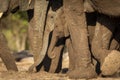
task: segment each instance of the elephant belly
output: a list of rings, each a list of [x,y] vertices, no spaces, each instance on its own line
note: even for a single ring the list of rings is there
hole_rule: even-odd
[[[101,13],[112,16],[120,16],[120,0],[90,0],[90,4],[92,5],[94,9]]]

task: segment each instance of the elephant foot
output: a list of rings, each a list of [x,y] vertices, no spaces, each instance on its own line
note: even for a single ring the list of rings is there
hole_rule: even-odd
[[[80,68],[82,67],[69,71],[68,75],[70,79],[82,79],[85,78],[83,79],[87,78],[85,79],[96,78],[97,77],[97,73],[96,73],[94,68],[92,67],[94,66],[89,66],[85,68]]]
[[[101,72],[101,74],[105,76],[111,76],[115,74],[116,72],[117,74],[117,72],[120,68],[120,52],[116,50],[111,51],[110,53],[105,59],[101,67],[102,74]]]

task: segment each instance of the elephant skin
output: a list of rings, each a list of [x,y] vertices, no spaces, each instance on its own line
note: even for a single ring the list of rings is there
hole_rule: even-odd
[[[84,10],[87,12],[93,12],[95,11],[103,15],[101,16],[99,16],[97,20],[97,25],[95,29],[95,33],[92,43],[92,50],[93,54],[95,57],[96,58],[100,61],[101,65],[104,66],[104,64],[108,64],[103,62],[105,61],[103,60],[106,60],[107,56],[109,56],[113,49],[117,48],[118,40],[117,42],[117,38],[115,41],[115,37],[111,43],[111,38],[112,38],[115,31],[117,24],[118,26],[119,21],[120,20],[114,17],[119,17],[120,15],[120,1],[118,0],[85,0],[84,5]],[[102,68],[103,75],[104,74],[107,68],[103,69]],[[110,73],[110,72],[109,70],[109,74],[105,74],[107,75],[105,76],[110,75],[112,75],[112,71],[111,69],[111,74]],[[113,36],[119,35],[119,33],[115,35]],[[110,69],[109,66],[108,68]],[[113,71],[114,73],[114,68]],[[110,17],[111,15],[111,19]],[[116,45],[113,45],[114,44]],[[98,46],[95,46],[96,45]],[[119,45],[118,46],[119,48]],[[116,66],[117,68],[117,65]]]
[[[120,1],[118,0],[101,0],[103,1],[99,0],[85,0],[84,3],[84,5],[85,11],[90,12],[96,11],[100,13],[101,13],[111,16],[120,16]]]
[[[111,53],[108,53],[110,54],[106,57],[104,62],[103,63],[102,68],[101,66],[102,75],[107,75],[108,76],[115,75],[116,72],[117,74],[117,72],[120,68],[120,52],[116,50],[112,50],[114,51],[111,51]]]
[[[64,0],[63,3],[64,3],[63,8],[64,13],[65,17],[65,20],[67,28],[67,32],[69,32],[70,38],[72,44],[73,50],[74,48],[74,53],[71,52],[71,54],[75,54],[76,56],[75,60],[74,58],[75,68],[68,73],[69,78],[75,78],[73,79],[84,78],[91,78],[96,77],[96,73],[94,68],[92,64],[91,63],[91,57],[88,46],[87,31],[87,26],[85,22],[86,22],[85,17],[84,11],[83,4],[82,0],[73,0],[75,1],[68,0]]]

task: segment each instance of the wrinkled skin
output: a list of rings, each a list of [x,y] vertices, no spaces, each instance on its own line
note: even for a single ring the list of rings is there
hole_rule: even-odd
[[[87,35],[87,29],[86,24],[83,24],[85,20],[85,15],[83,11],[82,0],[80,1],[76,0],[72,1],[66,0],[64,2],[63,8],[65,20],[66,24],[65,22],[65,27],[63,26],[57,26],[54,30],[53,32],[56,32],[54,33],[53,34],[54,39],[53,37],[52,41],[53,39],[53,45],[52,42],[50,46],[48,51],[52,52],[51,53],[51,54],[48,53],[51,58],[54,58],[54,54],[52,53],[54,49],[52,49],[56,46],[54,46],[61,36],[66,37],[66,32],[67,32],[69,36],[70,34],[70,40],[69,38],[67,42],[68,46],[68,49],[69,47],[70,54],[75,54],[76,57],[75,58],[72,63],[76,64],[75,65],[75,66],[72,70],[72,67],[68,74],[69,78],[92,78],[96,76],[95,69],[94,71],[94,67],[91,63],[91,57],[88,46]],[[70,49],[72,46],[74,50],[72,50],[70,50]],[[71,4],[75,4],[73,5],[71,7]],[[81,45],[83,44],[83,46],[79,46]],[[60,21],[61,22],[64,20]],[[51,47],[52,44],[53,46]],[[53,57],[50,56],[52,55]],[[71,55],[70,56],[72,59]],[[81,3],[81,7],[80,5]],[[76,37],[77,35],[77,39]],[[74,53],[72,52],[74,51]],[[78,22],[79,21],[81,22]],[[81,74],[82,73],[84,74]]]
[[[103,64],[104,60],[111,53],[111,50],[113,50],[113,49],[117,49],[119,46],[118,44],[119,43],[119,40],[116,39],[117,38],[117,35],[119,36],[119,33],[117,32],[115,34],[114,33],[117,26],[119,26],[118,22],[119,23],[119,19],[116,18],[111,18],[111,17],[109,17],[109,16],[112,16],[112,17],[114,16],[117,17],[120,16],[120,1],[117,0],[103,0],[101,1],[101,0],[85,0],[85,2],[84,2],[84,7],[86,8],[83,10],[87,12],[94,12],[95,11],[99,13],[105,14],[105,15],[100,15],[97,17],[97,23],[96,23],[96,27],[95,27],[95,35],[94,34],[93,41],[92,41],[92,52],[93,52],[93,54],[97,60],[100,61],[101,65]],[[112,75],[112,74],[105,74],[105,75]],[[113,41],[110,40],[113,38]],[[108,16],[105,16],[105,15],[108,15]],[[107,24],[106,22],[108,22]],[[117,35],[115,35],[117,33]],[[114,34],[114,37],[113,34]],[[104,70],[104,69],[101,69]],[[97,45],[95,46],[95,45]],[[114,4],[113,4],[114,3]],[[119,28],[118,28],[119,29]],[[111,44],[111,45],[110,45]],[[114,44],[114,45],[113,44]],[[113,45],[113,46],[112,45]],[[115,52],[116,52],[116,51]],[[118,53],[118,52],[117,52]],[[104,66],[104,65],[103,65]],[[104,71],[103,72],[104,72]]]
[[[120,16],[120,1],[118,0],[101,0],[103,1],[99,0],[84,0],[84,10],[87,12],[92,12],[97,11],[97,12],[105,14],[111,16]]]
[[[52,34],[52,37],[49,48],[48,49],[48,55],[52,60],[51,66],[49,72],[53,72],[51,73],[56,72],[57,66],[57,65],[61,64],[59,63],[61,59],[59,58],[62,57],[63,49],[64,48],[66,39],[69,35],[66,31],[67,28],[65,28],[65,21],[64,17],[63,8],[60,8],[58,15],[55,22],[55,27]],[[61,67],[63,66],[59,66]],[[61,72],[61,68],[60,69]]]
[[[119,47],[119,40],[120,38],[116,36],[119,36],[119,33],[117,32],[115,31],[118,29],[119,25],[119,19],[117,20],[118,19],[109,18],[108,16],[102,15],[98,17],[97,21],[98,21],[95,28],[95,31],[92,43],[91,47],[92,45],[92,52],[94,56],[101,64],[101,66],[103,66],[102,63],[103,64],[106,57],[110,54],[112,50],[117,50]],[[113,75],[111,74],[105,74],[108,75]],[[115,34],[116,34],[117,33],[117,35],[112,35]],[[107,22],[109,23],[106,23]]]
[[[51,1],[50,2],[50,6],[48,10],[47,17],[45,22],[46,22],[44,34],[43,42],[43,46],[40,54],[35,62],[29,69],[30,72],[32,72],[35,66],[36,67],[38,68],[37,71],[42,70],[48,71],[51,72],[59,72],[59,70],[56,70],[57,66],[53,67],[55,66],[52,66],[56,64],[57,65],[58,60],[59,62],[59,57],[55,58],[54,60],[50,60],[46,54],[48,46],[50,42],[49,42],[51,37],[51,33],[52,31],[55,32],[53,30],[56,25],[55,22],[56,22],[56,18],[58,17],[61,10],[60,7],[62,6],[61,1],[62,0],[53,1],[55,0]],[[56,47],[54,51],[59,50],[57,51],[60,55],[61,52],[59,51],[61,51],[63,47]],[[40,57],[43,56],[42,58]]]

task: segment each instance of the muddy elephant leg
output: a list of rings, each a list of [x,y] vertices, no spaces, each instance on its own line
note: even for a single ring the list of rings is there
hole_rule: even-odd
[[[7,45],[6,40],[3,34],[0,32],[0,56],[2,59],[7,69],[7,70],[11,70],[18,71],[17,65],[15,64],[15,60],[13,56],[10,52],[11,52]]]
[[[101,67],[102,74],[101,72],[101,74],[105,76],[113,76],[117,74],[119,74],[120,64],[120,59],[119,61],[120,57],[120,52],[118,51],[116,50],[118,50],[120,46],[119,41],[120,37],[119,30],[120,32],[119,24],[118,27],[117,25],[118,24],[120,23],[116,21],[116,23],[112,26],[115,27],[116,29],[115,30],[114,33],[113,38],[110,45],[110,50],[112,50],[105,59]],[[117,27],[117,28],[116,27],[117,26]]]
[[[112,21],[109,17],[102,15],[100,15],[97,20],[97,23],[96,24],[94,36],[92,42],[92,52],[96,59],[102,64],[103,63],[105,58],[111,51],[112,50],[109,50],[110,45],[110,41],[111,39],[115,28]],[[110,23],[105,23],[108,22]]]
[[[70,77],[68,78],[92,78],[96,76],[96,73],[94,67],[91,62],[91,56],[88,45],[88,39],[87,35],[88,35],[86,22],[84,10],[83,5],[83,0],[73,0],[75,1],[68,0],[64,0],[64,7],[65,17],[68,25],[69,33],[70,31],[70,36],[72,43],[71,41],[74,50],[74,54],[77,56],[75,60],[76,60],[75,65],[76,63],[75,69],[69,72],[68,76]]]
[[[69,72],[68,73],[73,70],[75,69],[75,63],[76,63],[75,59],[76,59],[72,45],[71,40],[69,39],[66,40],[66,44],[69,54],[68,53],[69,57]]]
[[[113,72],[114,74],[116,70],[117,69],[119,68],[118,67],[119,63],[119,61],[117,60],[115,58],[118,53],[118,57],[119,59],[119,52],[115,50],[110,50],[110,46],[112,46],[110,42],[112,41],[110,41],[113,35],[114,31],[116,27],[116,20],[110,18],[102,15],[103,16],[99,16],[97,24],[95,29],[95,33],[92,43],[92,50],[93,54],[98,61],[100,62],[101,66],[100,65],[101,73],[101,74],[105,76],[112,75],[113,75]],[[117,62],[114,63],[118,63],[118,64],[113,64],[115,65],[110,64],[114,61],[113,59],[115,59],[115,61]],[[115,69],[111,67],[117,67]],[[110,69],[109,70],[109,71],[106,70]],[[108,22],[110,23],[105,23]]]

